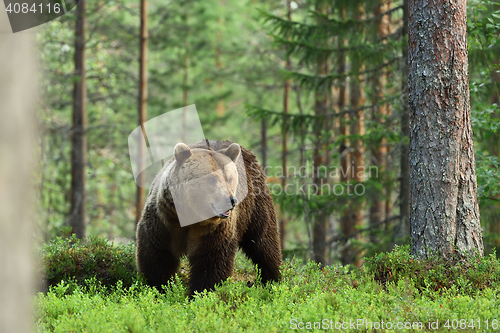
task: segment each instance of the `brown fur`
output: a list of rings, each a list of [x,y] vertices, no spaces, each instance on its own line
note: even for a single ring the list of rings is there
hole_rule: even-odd
[[[254,154],[245,148],[241,148],[248,187],[248,194],[243,201],[236,205],[227,219],[217,217],[184,227],[180,226],[179,221],[167,182],[162,178],[166,175],[165,171],[173,162],[172,171],[179,171],[175,157],[168,161],[153,182],[136,232],[137,248],[137,262],[139,271],[144,274],[149,284],[158,288],[166,283],[177,272],[180,256],[187,254],[191,267],[189,285],[192,293],[212,289],[232,274],[235,256],[238,246],[261,270],[262,283],[279,280],[279,268],[281,264],[281,256],[277,223],[273,202],[266,184],[264,173]],[[196,165],[196,153],[189,157],[181,151],[178,156],[187,171],[195,176],[204,166]],[[221,152],[228,148],[232,143],[228,141],[209,141],[209,147],[214,152]],[[189,146],[192,152],[205,147],[204,142]],[[181,172],[173,172],[171,177],[188,176]],[[238,190],[241,190],[242,179],[238,179]],[[216,162],[216,153],[211,154]],[[243,173],[238,169],[238,175]]]

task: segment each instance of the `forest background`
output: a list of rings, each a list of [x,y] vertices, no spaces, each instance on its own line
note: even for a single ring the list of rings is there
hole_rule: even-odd
[[[243,1],[223,0],[191,1],[161,1],[149,0],[147,119],[195,103],[207,139],[234,141],[255,152],[266,169],[269,186],[278,211],[284,257],[312,258],[321,263],[361,264],[364,256],[392,249],[395,244],[408,244],[409,237],[408,111],[407,107],[405,6],[403,1]],[[136,190],[128,154],[127,137],[138,125],[140,7],[138,1],[92,1],[87,4],[86,59],[87,110],[86,213],[86,233],[126,242],[133,240],[136,220]],[[47,242],[71,225],[71,175],[73,91],[75,79],[75,10],[45,25],[38,34],[41,88],[39,121],[41,130],[40,147],[41,160],[37,169],[38,223],[42,242]],[[491,1],[468,1],[468,30],[471,103],[478,183],[478,195],[486,254],[500,245],[499,119],[500,61],[500,5]]]

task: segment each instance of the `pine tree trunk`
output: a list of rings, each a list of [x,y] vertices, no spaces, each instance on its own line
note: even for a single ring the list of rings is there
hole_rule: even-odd
[[[85,231],[86,209],[85,211],[86,199],[85,187],[86,179],[85,175],[87,143],[86,134],[87,128],[86,101],[86,61],[85,52],[86,48],[85,44],[86,22],[86,0],[80,0],[77,6],[76,11],[77,16],[75,32],[75,53],[74,58],[76,79],[74,84],[73,103],[72,155],[71,158],[71,196],[70,221],[73,233],[75,233],[77,238],[85,238]]]
[[[420,257],[427,257],[434,252],[446,257],[455,252],[474,251],[483,254],[483,244],[478,203],[473,140],[470,117],[467,47],[466,0],[410,0],[409,5],[409,73],[410,140],[410,221],[412,245],[412,253]]]
[[[410,227],[409,225],[410,207],[409,201],[410,199],[410,178],[409,155],[409,146],[405,140],[409,139],[410,134],[409,125],[408,91],[408,48],[406,43],[404,43],[402,54],[403,52],[402,79],[402,103],[401,126],[402,138],[400,164],[401,164],[400,203],[400,224],[399,233],[397,236],[404,237],[408,236]],[[404,0],[403,5],[403,38],[407,38],[408,32],[408,0]]]
[[[217,71],[221,74],[223,66],[221,53],[221,49],[220,45],[223,41],[223,32],[224,22],[221,15],[219,16],[217,21],[219,29],[217,32],[216,47],[216,65]],[[223,117],[225,113],[225,99],[220,99],[217,103],[216,108],[218,117]],[[223,82],[219,76],[217,79],[217,92],[220,93],[222,92]],[[223,0],[219,2],[221,7],[225,6],[225,1]]]
[[[346,139],[343,139],[339,148],[340,158],[340,165],[341,169],[340,176],[340,181],[347,184],[351,179],[351,153]],[[351,234],[355,231],[353,227],[354,224],[353,217],[352,203],[350,203],[344,212],[340,222],[341,226],[341,231],[344,236],[347,236]],[[341,113],[347,105],[347,82],[346,78],[342,78],[342,82],[339,83],[338,100],[338,109]],[[349,120],[349,114],[346,114],[340,117],[339,124],[339,131],[342,136],[348,136],[350,132],[348,124]],[[339,62],[338,74],[342,76],[346,70],[346,55],[344,51],[340,51],[338,56]],[[348,258],[352,257],[350,246],[345,246],[342,251],[342,260],[343,264],[347,264],[351,262]],[[338,45],[339,49],[346,48],[345,39],[339,37]],[[345,20],[345,9],[344,6],[341,10],[342,19]]]
[[[326,253],[326,239],[328,232],[327,216],[323,211],[319,211],[316,215],[313,231],[313,243],[314,261],[323,265],[326,265],[327,258]],[[324,148],[321,136],[321,133],[324,128],[323,124],[315,129],[315,145],[313,153],[313,171],[314,169],[313,183],[316,187],[318,196],[322,194],[321,190],[323,185],[325,182],[325,177],[320,174],[321,166],[325,166],[325,159]],[[328,104],[328,96],[323,92],[315,92],[315,115],[325,115]],[[328,67],[326,63],[322,61],[320,68],[320,73],[326,73]]]
[[[363,182],[364,166],[364,154],[365,148],[362,139],[356,139],[354,143],[352,158],[351,174],[352,178],[355,182]],[[364,92],[362,85],[363,76],[359,75],[358,81],[354,80],[352,82],[350,92],[351,107],[355,109],[363,105],[365,101]],[[357,266],[360,266],[362,262],[362,255],[357,247],[352,245],[348,245],[343,256],[343,262],[347,263],[351,263]],[[353,219],[351,230],[352,233],[363,225],[363,203],[359,202],[352,203]],[[364,135],[365,133],[364,114],[362,110],[356,112],[356,120],[353,126],[352,134]],[[359,233],[356,238],[360,238]]]
[[[360,182],[364,181],[363,177],[364,173],[364,155],[365,149],[363,141],[358,138],[353,143],[352,163],[351,168],[351,178],[356,182]],[[363,87],[364,81],[363,75],[360,74],[350,80],[350,104],[352,109],[358,109],[365,104],[366,101]],[[362,261],[362,254],[359,249],[351,244],[346,244],[342,253],[342,260],[343,264],[353,264],[360,267]],[[353,215],[353,219],[350,231],[353,232],[363,225],[363,213],[364,205],[360,202],[353,202],[352,207]],[[355,120],[352,127],[352,134],[365,135],[365,119],[364,110],[357,110],[355,113]],[[353,61],[351,64],[352,71],[355,73],[363,70],[364,66],[360,61]],[[362,20],[364,16],[364,11],[362,5],[357,9],[356,20]],[[360,233],[355,238],[360,239]]]
[[[184,45],[183,70],[183,89],[182,106],[185,107],[188,105],[188,97],[189,91],[188,87],[189,71],[189,50],[188,35],[185,36]],[[187,111],[183,110],[182,133],[182,142],[186,142],[187,138],[187,117],[186,112]],[[188,5],[184,4],[185,8],[184,20],[185,28],[188,31]]]
[[[148,39],[148,13],[147,9],[148,5],[147,0],[141,0],[141,7],[140,46],[139,71],[139,88],[138,111],[138,120],[139,126],[142,126],[144,136],[145,134],[144,124],[147,120],[147,71],[147,61]],[[138,185],[136,191],[136,224],[140,220],[145,200],[144,177],[143,173],[138,175],[137,183]],[[144,160],[145,153],[143,144],[138,144],[138,152],[139,156],[137,161],[142,164]],[[139,165],[139,170],[143,170],[145,166]]]
[[[384,97],[385,88],[387,81],[387,75],[382,68],[381,73],[376,73],[373,80],[374,96],[373,104],[377,105],[375,110],[372,115],[373,122],[385,122],[385,118],[389,115],[389,107],[388,103],[378,104]],[[380,228],[379,224],[386,218],[388,213],[386,210],[387,202],[385,202],[378,196],[374,196],[370,209],[370,215],[369,222],[373,228],[370,237],[371,242],[376,242],[377,239],[375,231]],[[386,162],[388,151],[387,141],[384,136],[378,146],[372,149],[372,157],[373,165],[378,168],[378,175],[385,173],[387,164]],[[385,39],[390,33],[390,24],[388,15],[384,15],[375,21],[378,25],[378,36],[386,43]],[[392,3],[382,0],[374,12],[374,16],[377,17],[390,9]],[[389,201],[390,203],[390,193],[387,192]],[[374,181],[380,181],[380,179],[376,180]]]
[[[321,188],[326,181],[325,175],[320,175],[320,167],[325,165],[326,160],[325,143],[322,134],[323,130],[329,130],[325,117],[316,124],[314,131],[315,137],[313,156],[313,183],[316,187],[318,196],[322,194]],[[316,215],[313,230],[313,245],[314,261],[323,265],[327,265],[327,249],[326,242],[329,229],[327,216],[322,209]],[[329,90],[320,88],[315,91],[315,98],[314,111],[316,116],[321,116],[326,113],[329,105]],[[317,75],[325,75],[329,73],[329,66],[328,59],[323,56],[318,56],[317,67]],[[325,13],[326,11],[318,5],[317,12]],[[320,19],[319,25],[323,24]]]
[[[287,172],[287,158],[288,152],[287,147],[288,135],[285,126],[283,126],[282,131],[282,162],[283,176],[281,180],[281,185],[283,190],[285,189],[287,182],[288,173]],[[283,211],[281,211],[280,224],[280,241],[282,251],[285,247],[285,239],[286,233],[287,219]],[[289,113],[289,105],[290,83],[291,85],[290,79],[286,79],[284,85],[283,107],[283,111],[286,115]],[[287,20],[291,22],[291,9],[290,5],[291,0],[286,0],[287,12]],[[288,54],[286,57],[286,70],[291,70],[291,62],[290,57]]]
[[[0,333],[25,333],[33,331],[32,324],[32,313],[34,285],[33,230],[33,216],[34,198],[33,183],[35,162],[33,152],[37,150],[35,146],[35,104],[37,79],[36,74],[35,33],[11,34],[8,20],[0,20],[0,57],[2,61],[0,67],[0,101],[0,150],[2,154],[0,161],[0,195],[2,202],[0,215]]]
[[[266,170],[267,164],[267,124],[266,119],[262,119],[261,122],[261,152],[262,156],[261,160],[261,164],[264,170]]]

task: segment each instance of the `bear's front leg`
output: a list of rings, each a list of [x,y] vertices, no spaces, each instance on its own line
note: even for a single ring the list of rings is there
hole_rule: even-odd
[[[144,275],[149,286],[155,287],[162,292],[161,285],[166,285],[169,280],[176,272],[179,266],[179,257],[172,252],[170,248],[170,236],[164,224],[157,220],[153,214],[144,214],[138,225],[136,233],[136,255],[138,271]]]
[[[190,264],[190,283],[191,297],[195,291],[200,292],[207,290],[213,290],[215,285],[219,284],[228,278],[232,274],[237,247],[237,244],[231,232],[225,229],[224,222],[217,227],[215,232],[210,232],[206,234],[199,233],[199,230],[191,230],[188,240],[188,257]]]

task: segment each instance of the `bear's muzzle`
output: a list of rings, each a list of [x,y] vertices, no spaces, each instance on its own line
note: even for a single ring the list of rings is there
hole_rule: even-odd
[[[231,207],[229,210],[225,211],[223,211],[217,207],[215,203],[211,203],[211,207],[212,207],[216,216],[220,218],[228,218],[230,215],[230,211],[236,206],[238,202],[237,198],[230,196],[229,198],[231,206]]]

